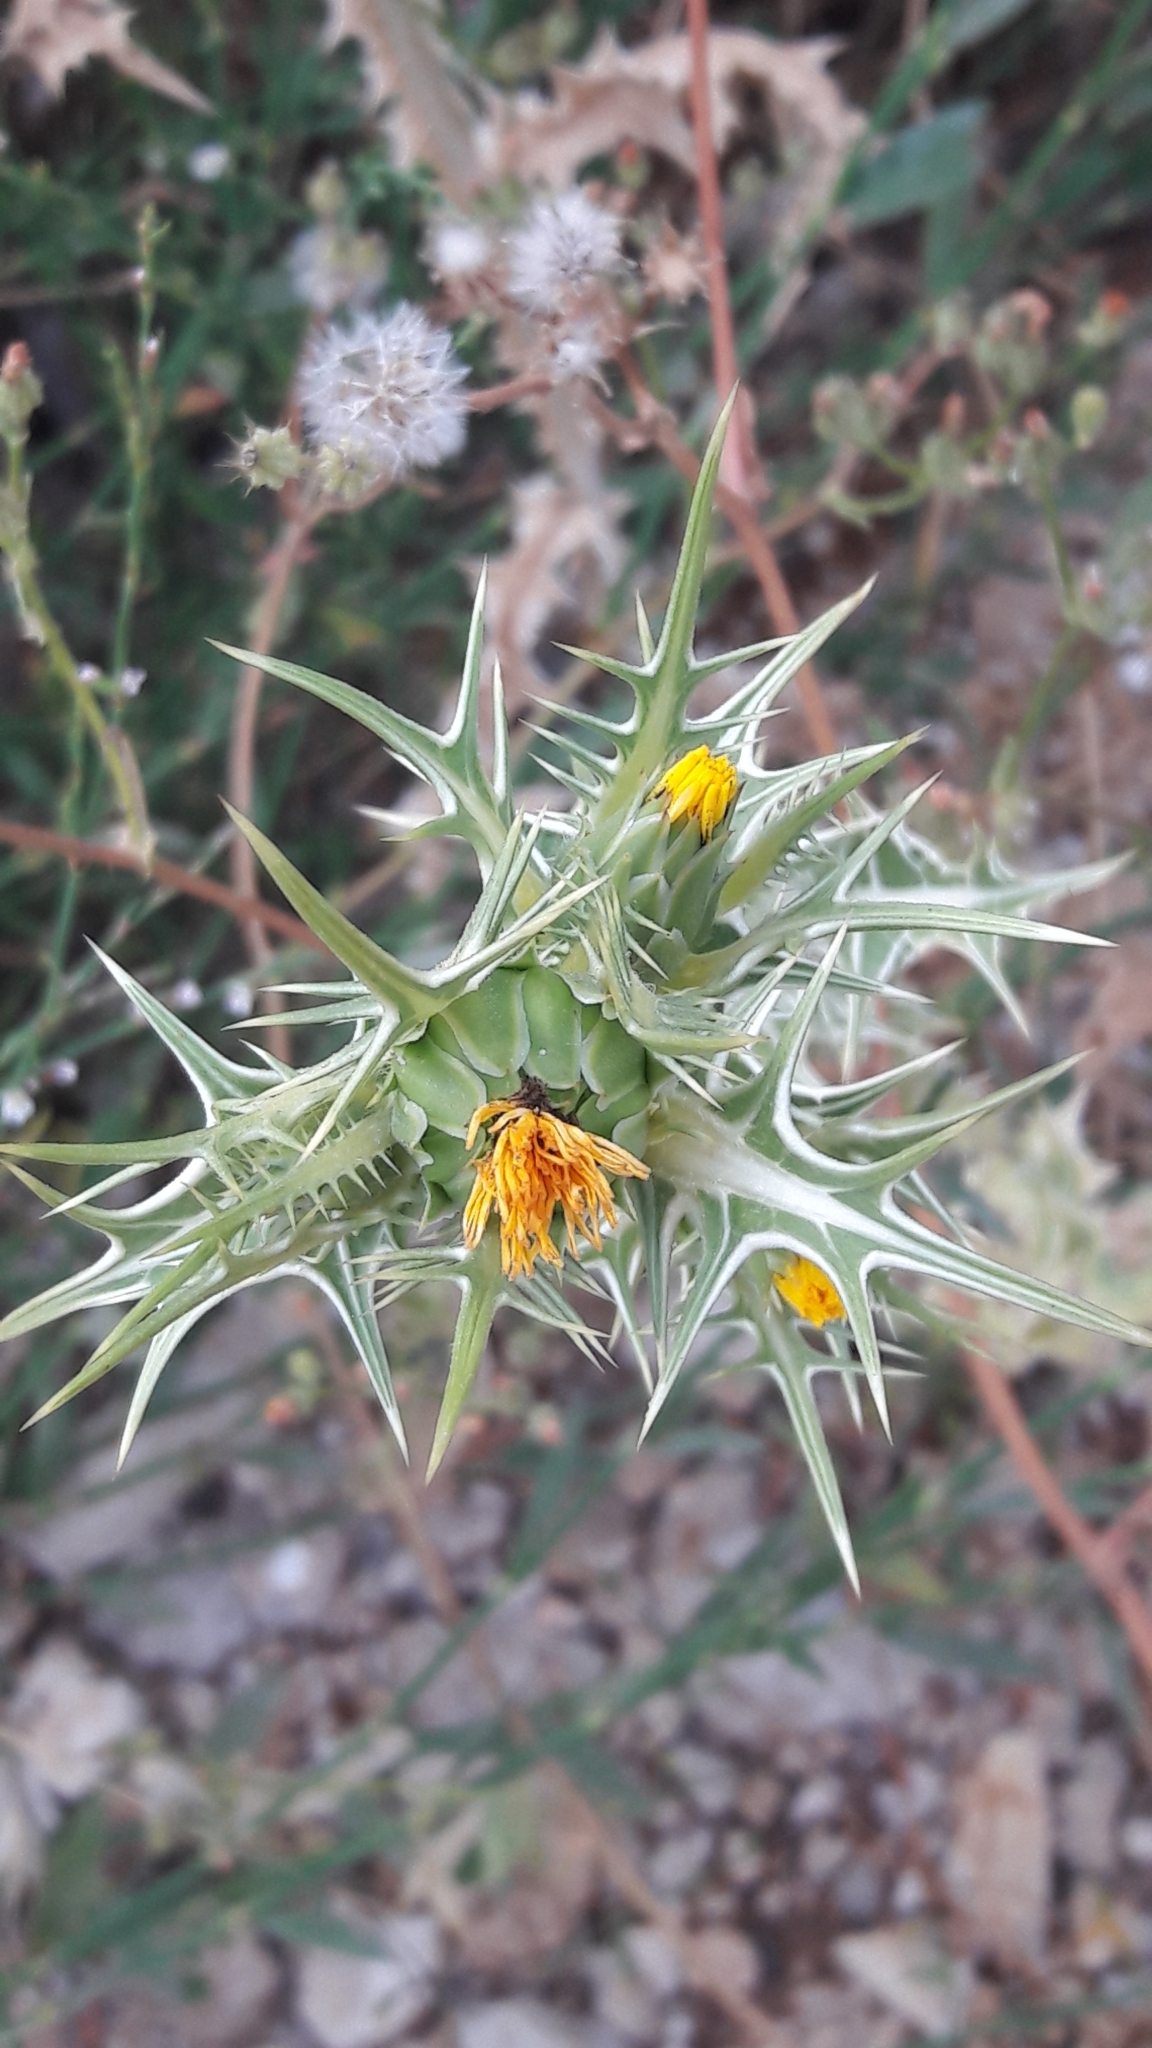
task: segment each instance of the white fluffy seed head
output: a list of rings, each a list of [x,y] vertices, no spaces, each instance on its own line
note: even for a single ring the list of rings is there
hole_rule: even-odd
[[[598,324],[591,320],[580,320],[573,323],[556,342],[553,359],[555,373],[561,381],[596,377],[607,350]]]
[[[493,252],[491,239],[483,226],[474,221],[442,218],[433,222],[429,229],[425,245],[425,254],[429,267],[435,275],[446,281],[471,277],[484,269],[491,260]]]
[[[294,296],[320,313],[330,314],[341,305],[363,306],[382,288],[387,272],[387,252],[382,237],[373,233],[357,234],[332,221],[326,220],[296,236],[289,252],[289,269]]]
[[[365,486],[396,479],[413,468],[438,464],[461,451],[466,431],[465,368],[453,355],[450,333],[432,325],[418,308],[404,302],[386,317],[361,312],[346,324],[330,323],[315,337],[304,355],[299,378],[299,398],[310,441],[322,456],[332,450],[345,469],[364,479]]]
[[[508,241],[508,277],[510,293],[531,311],[548,312],[560,310],[597,275],[613,271],[620,263],[620,223],[614,216],[594,204],[578,186],[552,199],[540,200]]]

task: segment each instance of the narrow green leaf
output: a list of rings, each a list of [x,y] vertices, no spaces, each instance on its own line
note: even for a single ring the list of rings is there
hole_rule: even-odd
[[[503,1287],[496,1232],[488,1230],[469,1260],[461,1281],[462,1301],[456,1325],[449,1370],[425,1477],[430,1480],[438,1468],[448,1448],[478,1369]]]
[[[345,918],[294,866],[258,828],[226,804],[229,814],[281,891],[311,929],[368,990],[396,1011],[402,1028],[426,1021],[443,1006],[444,998],[433,992],[423,978],[394,958]]]

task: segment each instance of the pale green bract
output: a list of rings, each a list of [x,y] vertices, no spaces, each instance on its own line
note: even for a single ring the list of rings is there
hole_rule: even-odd
[[[811,1381],[820,1370],[840,1373],[858,1416],[861,1376],[886,1426],[885,1363],[877,1328],[891,1274],[910,1274],[1137,1344],[1152,1341],[1124,1318],[997,1263],[963,1243],[919,1173],[932,1154],[990,1110],[1043,1087],[1060,1067],[953,1111],[883,1117],[883,1098],[937,1081],[949,1048],[932,1040],[932,1008],[899,981],[918,954],[943,945],[960,953],[1011,1004],[998,953],[1005,940],[1071,941],[1073,934],[1030,918],[1032,906],[1096,884],[1111,866],[1018,878],[985,848],[952,865],[907,822],[919,792],[880,812],[858,790],[909,743],[866,746],[775,772],[757,763],[759,725],[781,691],[857,601],[845,601],[794,638],[698,662],[693,639],[724,420],[706,451],[663,628],[655,645],[641,612],[639,663],[587,656],[632,693],[627,717],[566,713],[573,735],[544,734],[564,798],[553,813],[515,811],[498,677],[491,768],[479,740],[483,590],[477,596],[461,690],[448,732],[432,733],[345,684],[269,656],[257,665],[355,717],[434,790],[441,814],[417,829],[465,838],[480,861],[481,893],[460,940],[439,968],[417,971],[355,929],[251,824],[238,820],[272,878],[351,977],[314,986],[308,1016],[348,1028],[342,1050],[304,1070],[224,1059],[110,960],[109,971],[188,1074],[202,1099],[205,1127],[180,1136],[120,1145],[5,1145],[7,1156],[112,1169],[98,1185],[69,1200],[12,1166],[50,1205],[105,1235],[108,1249],[87,1271],[44,1292],[0,1326],[12,1338],[79,1310],[116,1303],[126,1311],[81,1371],[38,1412],[46,1414],[144,1347],[122,1442],[126,1454],[162,1371],[183,1337],[212,1306],[250,1284],[294,1274],[320,1288],[342,1319],[400,1445],[405,1441],[377,1312],[425,1279],[454,1281],[462,1298],[432,1463],[451,1440],[497,1309],[508,1304],[603,1357],[607,1342],[580,1315],[550,1269],[506,1280],[493,1225],[469,1252],[460,1225],[473,1171],[463,1138],[474,1111],[535,1075],[557,1107],[642,1157],[652,1178],[619,1185],[620,1223],[561,1276],[606,1296],[648,1388],[647,1430],[708,1331],[777,1381],[845,1567],[856,1578],[848,1526]],[[703,742],[738,766],[739,791],[723,826],[706,842],[691,820],[670,827],[655,791],[670,765]],[[847,1314],[814,1342],[772,1283],[792,1255],[810,1259],[832,1279]],[[159,1195],[109,1211],[98,1196],[139,1169],[180,1167]],[[737,662],[758,667],[704,718],[687,715],[696,684]],[[885,1071],[846,1081],[863,1046],[900,1048]]]

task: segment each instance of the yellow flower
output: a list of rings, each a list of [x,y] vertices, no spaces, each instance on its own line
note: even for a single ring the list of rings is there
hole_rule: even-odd
[[[575,1255],[580,1238],[600,1248],[602,1223],[610,1228],[617,1219],[607,1173],[647,1179],[649,1169],[622,1147],[589,1133],[551,1107],[542,1087],[529,1079],[514,1098],[492,1100],[473,1114],[466,1138],[470,1148],[484,1125],[492,1122],[493,1147],[475,1163],[476,1179],[463,1214],[464,1242],[470,1249],[479,1242],[494,1204],[499,1214],[502,1268],[508,1278],[531,1277],[537,1257],[559,1267],[562,1258],[549,1233],[557,1203],[566,1222],[569,1248]]]
[[[733,799],[737,786],[737,771],[726,757],[713,754],[707,746],[701,745],[690,752],[668,770],[657,788],[657,794],[665,797],[670,824],[689,817],[697,822],[703,840],[709,840]]]
[[[774,1276],[774,1284],[777,1290],[801,1318],[819,1327],[830,1321],[843,1319],[846,1314],[844,1305],[833,1283],[819,1267],[803,1256],[794,1255],[783,1272]]]

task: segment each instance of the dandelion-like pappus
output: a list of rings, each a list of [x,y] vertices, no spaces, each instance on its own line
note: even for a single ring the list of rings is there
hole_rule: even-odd
[[[413,468],[438,464],[461,452],[466,437],[467,403],[463,388],[468,373],[453,353],[450,333],[431,324],[420,309],[403,302],[385,317],[362,311],[347,322],[330,322],[307,346],[299,373],[299,398],[309,440],[315,448],[336,450],[350,470],[366,479],[393,482]]]

